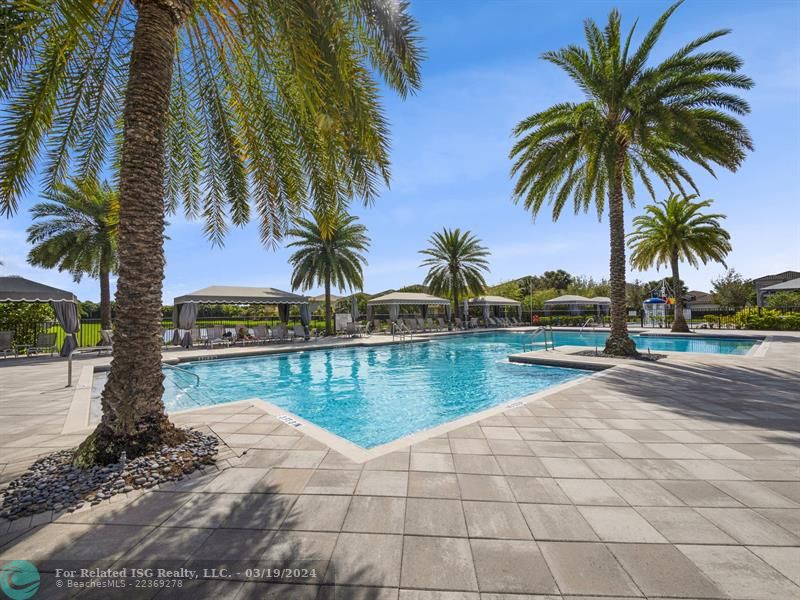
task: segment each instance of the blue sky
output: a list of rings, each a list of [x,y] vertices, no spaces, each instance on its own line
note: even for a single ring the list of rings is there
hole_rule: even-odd
[[[423,281],[418,252],[432,233],[443,226],[467,228],[480,237],[492,253],[489,284],[557,268],[599,278],[608,272],[608,224],[592,213],[575,216],[567,211],[556,224],[544,212],[536,221],[512,202],[508,155],[512,127],[525,116],[559,101],[581,99],[577,89],[560,70],[538,58],[542,52],[582,41],[582,21],[589,16],[603,23],[610,9],[618,6],[628,27],[638,16],[640,35],[669,4],[655,1],[580,2],[416,0],[411,9],[419,21],[427,55],[421,92],[403,101],[387,92],[385,101],[392,132],[392,184],[371,207],[355,206],[373,241],[365,274],[365,291],[373,292]],[[654,55],[656,59],[711,29],[731,28],[734,32],[715,45],[738,52],[757,87],[745,94],[754,111],[745,119],[757,147],[737,173],[719,172],[717,180],[692,167],[703,196],[715,200],[714,209],[725,214],[734,249],[727,262],[749,278],[800,266],[800,3],[792,1],[766,2],[688,0],[672,18]],[[171,217],[163,301],[169,304],[174,296],[213,284],[265,285],[289,290],[289,251],[264,249],[259,243],[256,224],[231,232],[223,248],[212,248],[202,235],[200,223]],[[98,300],[98,284],[89,278],[75,285],[68,275],[26,266],[25,228],[31,223],[26,213],[38,197],[30,195],[14,218],[0,222],[0,274],[18,274],[75,291],[81,299]],[[695,270],[684,265],[682,274],[691,289],[710,289],[710,280],[725,270],[720,264]],[[627,223],[649,199],[640,194],[636,208],[627,210]],[[629,272],[628,278],[652,279],[660,275],[653,271],[645,273]]]

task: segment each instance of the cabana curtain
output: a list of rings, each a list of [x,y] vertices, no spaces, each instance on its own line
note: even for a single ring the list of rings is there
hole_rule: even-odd
[[[193,342],[191,334],[191,330],[195,325],[197,314],[197,305],[193,303],[187,303],[173,306],[173,322],[176,326],[173,337],[173,344],[180,345],[185,348],[191,347]],[[185,330],[183,337],[180,336],[180,330]]]
[[[74,349],[78,347],[78,343],[75,335],[80,328],[80,321],[78,317],[76,304],[74,302],[62,301],[51,303],[57,320],[66,333],[65,340],[60,352],[60,356],[68,356]]]

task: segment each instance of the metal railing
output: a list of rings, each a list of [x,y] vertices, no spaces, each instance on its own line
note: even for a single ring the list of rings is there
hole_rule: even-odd
[[[400,337],[401,343],[406,341],[405,338],[407,336],[413,341],[413,332],[403,323],[392,323],[392,336],[393,342],[396,335]]]
[[[200,377],[195,373],[187,369],[182,368],[168,363],[162,362],[162,368],[166,368],[174,370],[188,375],[194,377],[196,381],[195,386],[200,386]]]

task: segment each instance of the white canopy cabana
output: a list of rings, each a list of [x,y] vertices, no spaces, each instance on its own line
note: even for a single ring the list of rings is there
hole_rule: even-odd
[[[65,330],[66,336],[60,352],[60,356],[68,356],[72,350],[78,346],[76,334],[80,327],[77,309],[77,297],[71,292],[48,286],[17,276],[0,277],[0,302],[49,303],[52,307],[59,325]]]
[[[212,286],[174,298],[173,315],[173,324],[175,331],[173,338],[173,343],[179,343],[185,347],[191,346],[192,342],[190,331],[197,319],[197,304],[260,304],[277,305],[281,322],[288,323],[289,309],[291,305],[299,305],[301,323],[306,329],[310,323],[310,316],[309,299],[303,296],[268,287],[224,286]],[[179,330],[187,330],[182,339]]]
[[[597,307],[597,313],[611,306],[611,300],[607,297],[599,297],[588,298],[577,295],[563,295],[556,298],[551,299],[544,302],[545,311],[546,313],[555,306],[568,306],[570,310],[576,313],[579,307],[593,306]]]
[[[499,296],[486,295],[468,299],[468,305],[482,308],[484,322],[488,320],[490,313],[492,307],[517,307],[518,317],[521,318],[522,314],[522,306],[521,302],[511,299]]]
[[[423,293],[393,292],[372,299],[367,302],[367,319],[372,320],[374,306],[388,306],[390,319],[393,323],[399,316],[399,312],[400,306],[421,306],[424,314],[428,306],[436,305],[445,307],[447,318],[449,321],[451,305],[449,300],[437,297],[429,294]]]

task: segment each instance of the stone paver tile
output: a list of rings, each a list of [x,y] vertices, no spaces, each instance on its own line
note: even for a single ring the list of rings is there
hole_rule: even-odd
[[[509,485],[515,497],[518,502],[537,503],[566,504],[570,503],[570,500],[556,481],[550,478],[518,477],[511,476],[506,478]]]
[[[431,438],[412,445],[411,450],[412,453],[425,453],[429,452],[434,453],[451,453],[451,445],[450,440],[446,437],[442,437],[440,438]]]
[[[242,494],[226,494],[217,493],[213,494],[195,494],[165,521],[164,525],[168,527],[218,527],[231,513],[235,507],[247,499],[248,495]]]
[[[263,493],[271,493],[286,494],[299,493],[303,491],[309,480],[314,473],[313,469],[302,469],[272,468],[263,478],[258,485],[258,490]]]
[[[272,467],[280,463],[287,454],[287,450],[265,449],[251,449],[243,456],[240,464],[244,467]]]
[[[514,427],[504,427],[482,426],[481,428],[486,439],[507,440],[523,440]]]
[[[404,530],[406,534],[419,535],[460,537],[467,537],[467,531],[463,508],[460,500],[427,498],[407,498]]]
[[[707,482],[703,481],[659,481],[659,484],[687,505],[695,507],[739,507],[742,505],[733,498]]]
[[[251,444],[247,447],[253,448],[264,449],[281,450],[298,449],[299,446],[303,438],[301,438],[294,436],[276,435],[275,434],[262,436],[258,441]]]
[[[520,509],[516,503],[479,502],[470,501],[463,501],[463,508],[470,538],[476,538],[533,539]]]
[[[356,496],[352,498],[342,530],[350,532],[375,533],[392,533],[399,534],[403,533],[406,499],[400,498],[380,496]]]
[[[536,594],[552,594],[558,591],[554,580],[535,541],[474,539],[470,541],[479,585],[481,592],[519,593]]]
[[[730,460],[718,461],[741,475],[738,479],[748,479],[758,481],[796,481],[799,466],[797,461],[776,460],[774,461],[760,460],[742,461]],[[719,477],[709,476],[708,479],[736,479],[732,477]]]
[[[352,494],[360,476],[360,471],[354,470],[331,469],[327,470],[316,470],[309,479],[303,491],[304,494]]]
[[[236,600],[274,600],[288,598],[295,600],[315,600],[319,593],[320,586],[315,585],[282,583],[260,582],[245,582],[241,587],[236,595]]]
[[[478,592],[456,591],[422,590],[399,589],[399,600],[481,600],[481,596]],[[484,598],[489,598],[489,600],[500,600],[499,598],[493,599],[486,595],[483,595]]]
[[[758,513],[797,536],[800,537],[800,510],[794,509],[756,509]]]
[[[59,518],[57,522],[69,522],[82,523],[99,522],[111,524],[130,525],[160,525],[179,508],[193,497],[191,493],[185,493],[150,491],[127,503],[121,505],[111,504],[64,514]]]
[[[316,600],[398,600],[399,589],[356,586],[332,585],[325,585],[320,588],[320,592]]]
[[[739,546],[687,545],[675,546],[690,559],[708,577],[724,592],[734,599],[763,600],[775,600],[779,598],[796,598],[800,589],[796,585],[747,549]]]
[[[502,470],[505,475],[514,476],[548,477],[548,472],[537,457],[519,456],[496,456],[497,460]]]
[[[722,459],[745,460],[749,459],[750,457],[724,444],[696,444],[691,447],[709,458],[714,459]]]
[[[377,471],[364,470],[356,488],[356,494],[367,495],[405,496],[407,492],[409,472],[405,471]]]
[[[800,509],[800,505],[796,503],[759,482],[741,481],[715,481],[714,485],[746,506],[753,508],[795,508]],[[797,476],[800,477],[800,471]]]
[[[800,481],[776,481],[772,482],[761,482],[774,491],[800,504]]]
[[[460,489],[456,475],[444,473],[443,474],[411,471],[408,475],[408,496],[431,498],[460,498]]]
[[[286,454],[279,464],[282,468],[305,469],[313,469],[317,468],[327,454],[327,450],[292,450]]]
[[[678,459],[675,462],[691,474],[702,480],[747,480],[748,477],[739,472],[724,465],[717,461],[711,460],[692,460]]]
[[[497,459],[493,456],[489,455],[469,454],[454,454],[453,459],[456,473],[476,474],[499,475],[503,474]]]
[[[318,563],[330,560],[338,537],[337,533],[329,532],[283,531],[276,531],[261,556],[261,560],[274,567],[281,566],[296,566],[300,568],[312,566],[307,561]],[[319,577],[318,581],[322,579],[323,574],[318,573]]]
[[[401,583],[402,587],[448,590],[461,590],[472,591],[478,589],[472,554],[468,540],[463,538],[406,536],[404,540]]]
[[[491,449],[493,454],[498,455],[532,456],[534,454],[528,442],[522,440],[504,439],[488,439],[487,442]]]
[[[452,454],[446,453],[417,453],[411,452],[410,470],[417,471],[440,472],[455,472]]]
[[[329,469],[333,470],[337,469],[352,470],[360,470],[361,465],[350,459],[340,453],[333,450],[329,450],[325,457],[318,467],[320,469]]]
[[[766,547],[750,546],[749,549],[764,561],[800,587],[800,547]]]
[[[69,560],[93,562],[103,558],[106,565],[123,555],[129,549],[152,532],[155,528],[135,525],[113,525],[103,524],[95,526],[78,539],[50,554],[48,558],[56,560]]]
[[[699,513],[722,529],[731,536],[741,543],[755,545],[800,545],[800,539],[751,509],[723,508],[697,508]]]
[[[628,462],[622,459],[616,458],[605,459],[605,458],[600,459],[586,458],[585,462],[600,478],[607,479],[644,479],[645,477],[643,473]]]
[[[554,442],[559,440],[558,435],[551,429],[544,427],[517,427],[517,431],[524,440],[529,441]]]
[[[735,544],[736,541],[693,509],[686,507],[641,507],[636,510],[656,529],[673,544]]]
[[[340,533],[332,557],[332,570],[335,581],[355,585],[386,587],[397,587],[400,582],[400,575],[403,538],[399,535]]]
[[[586,505],[626,506],[626,502],[605,482],[599,479],[559,479],[555,480],[564,492],[574,504]]]
[[[536,504],[520,504],[519,506],[535,540],[574,541],[595,541],[599,539],[594,531],[574,506],[568,505]]]
[[[240,581],[198,579],[200,580],[193,580],[185,581],[180,588],[163,588],[155,597],[159,600],[196,600],[199,598],[234,598],[244,585],[244,583]],[[43,596],[49,599],[51,596]]]
[[[567,478],[584,478],[582,479],[596,478],[597,476],[586,464],[582,459],[576,458],[548,457],[541,457],[540,460],[552,477]]]
[[[408,451],[397,451],[367,461],[364,465],[364,469],[369,470],[396,471],[408,471],[409,467],[410,455]]]
[[[282,526],[283,529],[292,529],[316,531],[340,531],[351,501],[351,496],[315,495],[302,495],[297,499]]]
[[[575,454],[572,449],[570,444],[563,442],[537,441],[529,441],[528,445],[534,455],[538,457],[567,458],[574,458]]]
[[[231,508],[221,521],[220,526],[224,527],[246,529],[277,529],[284,521],[297,497],[293,495],[261,494],[242,495],[241,501]]]
[[[604,444],[600,443],[571,443],[567,445],[571,451],[577,456],[581,458],[618,458],[618,456],[609,448]]]
[[[480,426],[476,424],[468,425],[454,430],[447,433],[448,438],[484,439],[484,436]]]
[[[706,459],[707,457],[684,444],[678,443],[647,443],[646,446],[653,450],[658,454],[665,458],[674,459]]]
[[[505,501],[513,501],[514,498],[510,488],[505,478],[501,476],[458,474],[458,480],[461,491],[461,499],[466,500]]]
[[[540,542],[539,547],[555,579],[562,594],[637,596],[642,595],[611,553],[604,544],[580,542]]]
[[[492,416],[481,419],[478,423],[479,426],[484,427],[512,427],[512,424],[508,417],[504,414],[497,414]]]
[[[633,506],[683,506],[682,502],[670,493],[655,481],[643,480],[625,479],[619,480],[607,479],[606,481],[614,490],[618,494],[627,502]]]
[[[642,543],[667,543],[666,539],[632,508],[626,507],[582,506],[577,508],[583,516],[603,541]]]
[[[189,565],[194,561],[216,561],[227,560],[255,562],[271,544],[275,532],[271,531],[257,530],[227,529],[215,529],[213,532],[196,551],[191,554]]]
[[[657,596],[711,598],[723,598],[727,596],[683,554],[672,545],[638,544],[609,544],[608,547],[642,592],[649,597]]]
[[[691,473],[679,465],[677,461],[671,459],[635,458],[627,459],[629,463],[644,473],[647,478],[659,480],[697,480],[699,477]]]
[[[486,455],[491,454],[491,450],[485,439],[455,438],[450,438],[449,442],[452,454],[471,454]]]
[[[258,491],[258,484],[264,477],[269,470],[268,468],[238,467],[224,470],[209,483],[200,490],[208,493],[245,493],[253,491]]]
[[[149,561],[178,560],[182,562],[199,548],[209,538],[213,531],[212,529],[182,527],[178,528],[161,527],[156,529],[139,543],[132,547],[116,564]]]

